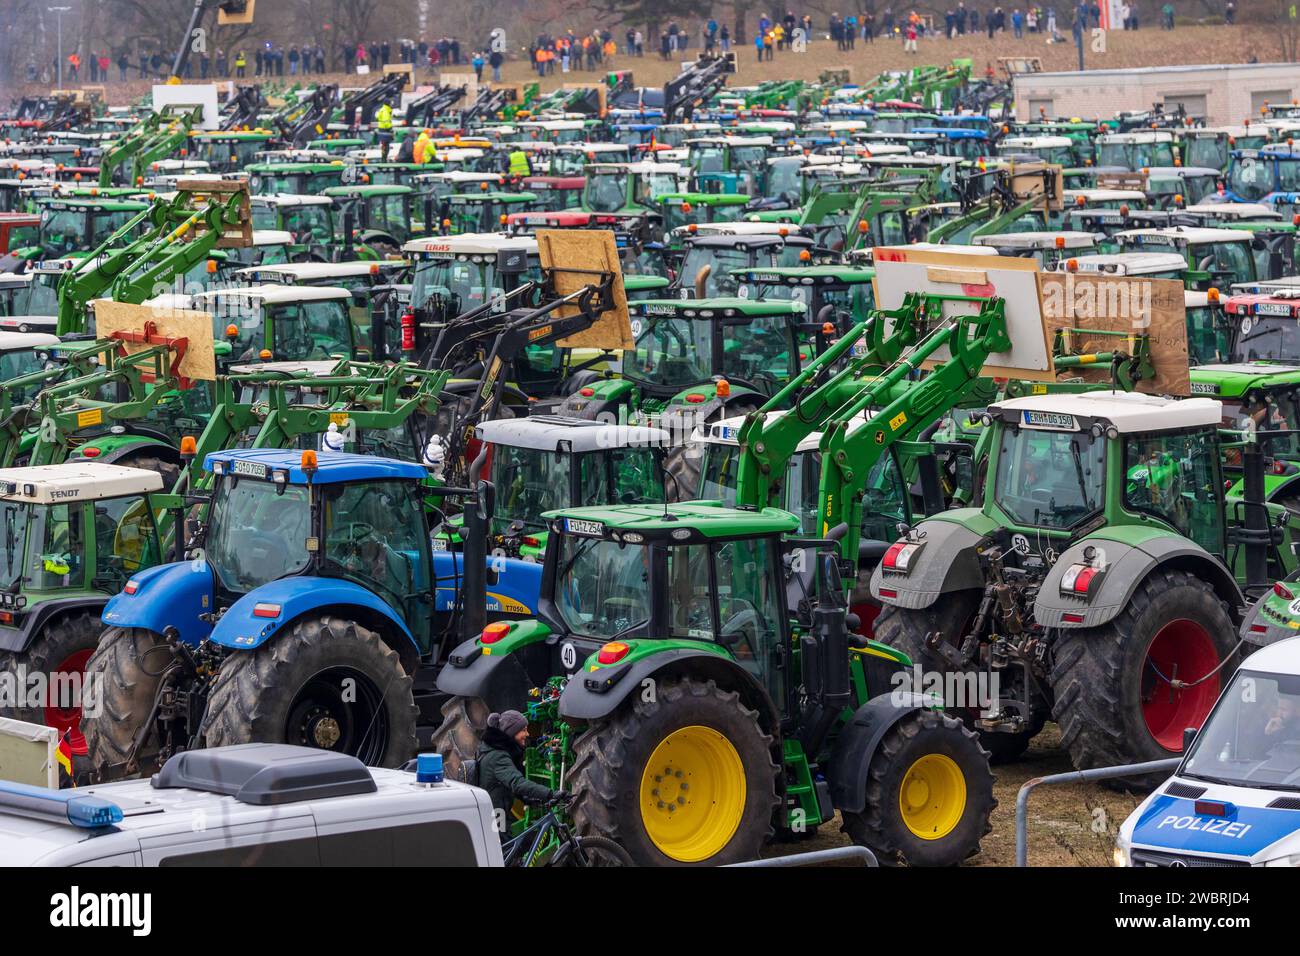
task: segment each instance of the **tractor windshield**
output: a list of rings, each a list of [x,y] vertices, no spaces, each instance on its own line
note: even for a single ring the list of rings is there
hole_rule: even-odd
[[[278,360],[297,361],[352,357],[352,326],[346,299],[332,299],[275,304],[266,306],[267,318],[272,325],[273,353]]]
[[[1237,673],[1195,739],[1179,772],[1183,776],[1233,786],[1289,790],[1297,789],[1300,776],[1300,676],[1243,670]]]
[[[624,374],[629,378],[654,386],[677,389],[708,381],[713,373],[712,323],[672,316],[647,316],[640,320],[641,328],[636,337],[635,350],[629,363],[625,358]]]
[[[694,288],[702,272],[706,268],[703,292],[704,297],[735,296],[739,287],[739,280],[730,272],[750,266],[752,257],[748,249],[738,246],[724,246],[693,244],[686,251],[679,271],[684,288]]]
[[[993,499],[1015,523],[1025,526],[1062,529],[1074,527],[1103,507],[1105,440],[1094,439],[1089,433],[1002,427]]]
[[[0,352],[0,382],[6,382],[58,365],[45,352],[32,349],[16,349],[8,351]],[[34,382],[20,390],[8,385],[4,386],[10,392],[9,399],[12,405],[24,404],[31,401],[40,390],[42,383]]]
[[[549,451],[503,445],[492,445],[491,478],[498,492],[494,523],[501,529],[518,520],[528,527],[544,527],[540,516],[543,512],[570,505],[571,471],[572,456]]]
[[[1300,324],[1293,319],[1272,318],[1257,316],[1242,318],[1234,343],[1230,360],[1235,362],[1261,360],[1266,361],[1285,361],[1285,357],[1300,355]]]
[[[1274,167],[1273,162],[1243,155],[1234,160],[1228,172],[1228,189],[1242,201],[1255,202],[1274,190]]]
[[[234,593],[245,593],[265,584],[303,571],[309,562],[306,540],[310,532],[310,513],[307,487],[289,484],[280,494],[276,483],[252,478],[240,479],[232,475],[221,482],[210,507],[211,522],[207,535],[206,556],[223,588]]]
[[[57,209],[45,208],[41,214],[41,228],[42,244],[46,257],[55,257],[83,249],[92,248],[95,244],[85,234],[86,214],[84,209]]]
[[[629,173],[620,169],[612,171],[589,172],[584,189],[584,205],[586,209],[597,212],[616,212],[625,208],[628,204],[627,198]]]
[[[1213,554],[1223,554],[1223,514],[1221,506],[1219,467],[1219,447],[1214,431],[1203,431],[1140,435],[1127,437],[1124,444],[1125,507],[1132,511],[1152,515],[1166,521],[1182,535],[1194,541]]]
[[[435,311],[444,319],[449,319],[484,304],[488,297],[505,291],[495,286],[500,280],[494,266],[452,258],[435,258],[421,261],[415,269],[412,280],[411,304],[413,308]]]
[[[431,579],[428,531],[420,511],[418,496],[412,494],[413,483],[396,481],[365,481],[320,485],[324,514],[324,559],[326,564],[344,575],[378,591],[395,607],[404,607]]]

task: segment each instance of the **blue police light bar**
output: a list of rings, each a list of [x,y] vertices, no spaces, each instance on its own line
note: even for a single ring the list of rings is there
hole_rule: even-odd
[[[86,829],[96,829],[111,826],[123,821],[123,811],[116,805],[98,797],[5,781],[0,781],[0,810],[58,823],[66,823]]]

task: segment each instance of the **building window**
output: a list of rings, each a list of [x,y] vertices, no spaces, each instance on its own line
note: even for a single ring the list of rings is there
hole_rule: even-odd
[[[1180,105],[1191,119],[1205,119],[1207,115],[1207,95],[1203,93],[1197,94],[1186,93],[1188,94],[1164,94],[1163,101],[1166,111],[1176,111]]]
[[[1028,121],[1032,122],[1036,120],[1041,116],[1045,116],[1052,119],[1055,115],[1054,103],[1052,97],[1042,98],[1035,98],[1031,97],[1029,100],[1029,112]]]
[[[1251,99],[1250,111],[1252,116],[1258,115],[1263,108],[1269,105],[1279,105],[1290,104],[1294,98],[1290,89],[1255,91],[1250,93]]]

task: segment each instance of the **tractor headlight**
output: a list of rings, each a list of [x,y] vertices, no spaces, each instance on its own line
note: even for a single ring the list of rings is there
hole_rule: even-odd
[[[214,462],[212,468],[213,474],[219,476],[225,474],[225,467],[223,462]]]

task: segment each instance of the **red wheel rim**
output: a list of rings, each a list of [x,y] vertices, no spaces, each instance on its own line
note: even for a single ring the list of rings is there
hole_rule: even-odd
[[[1201,625],[1184,618],[1167,623],[1150,642],[1143,665],[1141,689],[1143,713],[1149,733],[1164,749],[1176,753],[1182,750],[1183,730],[1188,727],[1199,728],[1219,695],[1220,681],[1218,673],[1191,688],[1172,689],[1168,680],[1191,682],[1200,680],[1217,666],[1220,660],[1213,641]]]
[[[44,717],[46,725],[56,728],[61,736],[68,732],[69,742],[75,753],[85,753],[84,739],[79,729],[82,714],[81,705],[55,706],[52,699],[44,709]],[[76,674],[83,675],[88,661],[93,652],[90,648],[69,655],[54,669],[50,676],[54,678],[57,674]],[[64,690],[73,690],[75,686],[64,682],[55,682],[50,688],[51,696],[60,684]]]

